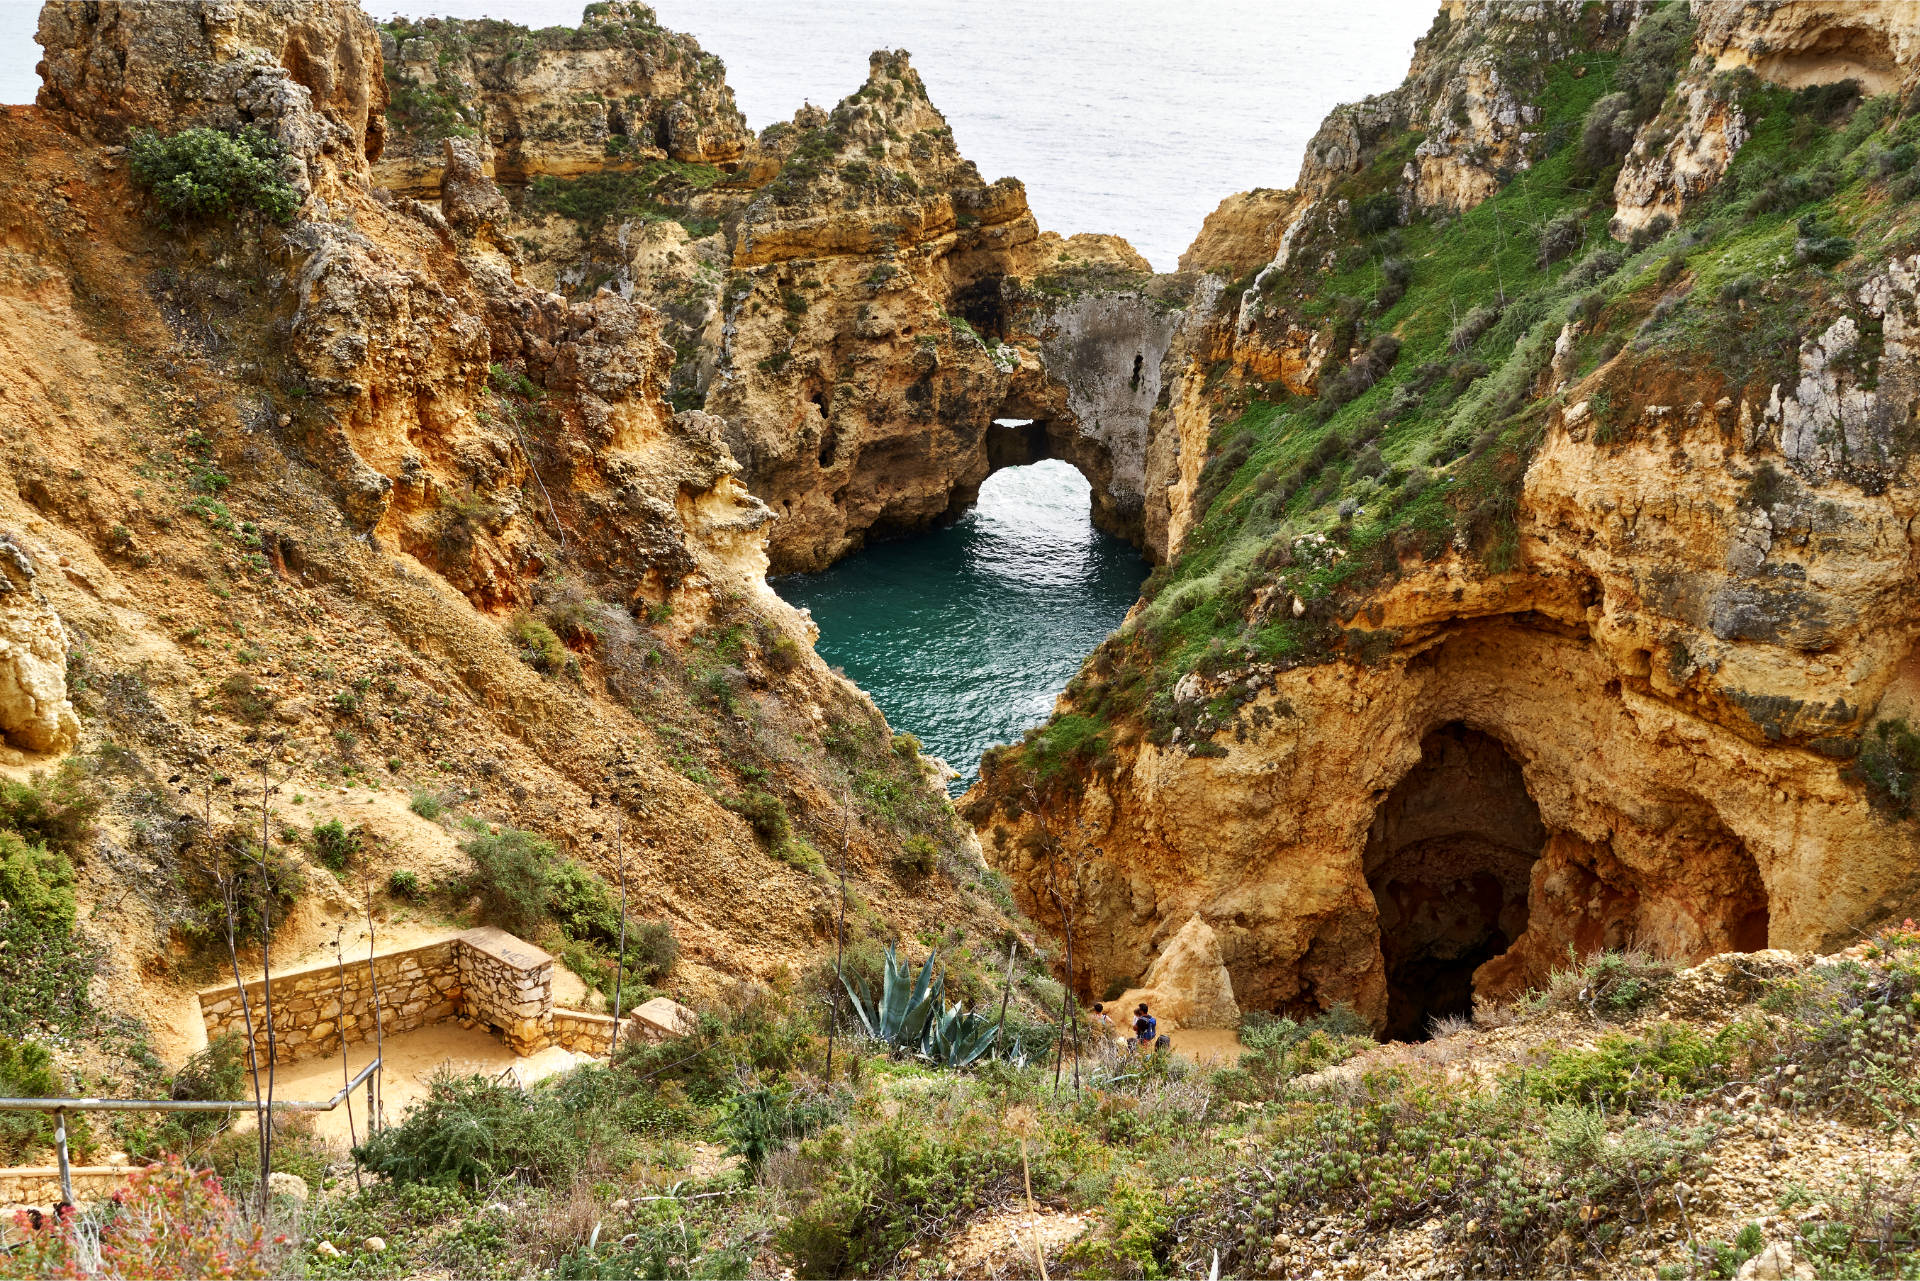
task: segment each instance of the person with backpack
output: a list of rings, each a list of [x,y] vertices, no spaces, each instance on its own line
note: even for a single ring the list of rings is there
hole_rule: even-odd
[[[1141,1049],[1146,1049],[1154,1045],[1157,1033],[1157,1021],[1149,1012],[1148,1005],[1144,1002],[1137,1005],[1133,1025],[1135,1044]]]

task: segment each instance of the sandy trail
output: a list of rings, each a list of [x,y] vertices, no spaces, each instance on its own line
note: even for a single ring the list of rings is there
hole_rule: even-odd
[[[386,1121],[399,1121],[405,1110],[426,1093],[430,1080],[442,1070],[458,1075],[480,1074],[492,1077],[511,1071],[526,1085],[590,1059],[558,1047],[550,1047],[530,1057],[520,1057],[490,1033],[447,1022],[388,1037],[385,1041],[383,1100]],[[341,1056],[337,1053],[278,1066],[275,1085],[276,1100],[325,1101],[343,1085]],[[330,1112],[314,1113],[316,1135],[345,1143],[349,1135],[348,1109],[344,1104]],[[357,1072],[374,1058],[374,1044],[367,1042],[346,1047],[347,1076]],[[365,1138],[367,1117],[365,1087],[356,1088],[352,1101],[352,1122],[358,1137]]]

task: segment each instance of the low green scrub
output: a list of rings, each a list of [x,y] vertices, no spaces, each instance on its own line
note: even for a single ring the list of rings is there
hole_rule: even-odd
[[[165,212],[184,219],[230,219],[253,212],[274,223],[289,223],[300,206],[300,194],[286,178],[288,161],[284,148],[265,131],[252,126],[231,132],[197,126],[166,136],[149,130],[136,134],[127,147],[131,173]]]
[[[0,1035],[0,1094],[10,1097],[37,1098],[64,1097],[72,1094],[44,1045]],[[23,1165],[30,1158],[51,1150],[54,1139],[54,1117],[48,1112],[0,1112],[0,1162]],[[75,1114],[69,1116],[69,1143],[76,1156],[91,1147],[91,1132],[83,1115]]]
[[[462,1186],[478,1191],[512,1175],[541,1185],[564,1184],[580,1171],[621,1169],[633,1149],[627,1121],[640,1105],[620,1089],[613,1071],[589,1065],[526,1091],[486,1077],[439,1075],[400,1123],[378,1132],[355,1151],[370,1171],[398,1181]]]
[[[1843,771],[1846,777],[1864,786],[1873,805],[1883,812],[1898,818],[1911,818],[1915,812],[1915,782],[1920,779],[1920,734],[1913,731],[1903,718],[1878,721],[1869,733],[1862,736],[1858,756]]]
[[[564,960],[582,979],[611,997],[622,925],[617,893],[596,873],[558,851],[550,841],[526,830],[505,826],[477,834],[461,846],[471,861],[473,871],[461,891],[478,898],[482,916],[503,928],[532,939],[556,939]],[[678,944],[665,921],[627,921],[626,975],[631,983],[653,984],[667,976],[677,956]]]
[[[1607,1033],[1594,1049],[1553,1052],[1542,1066],[1521,1069],[1512,1077],[1515,1086],[1530,1097],[1549,1104],[1562,1103],[1601,1108],[1611,1112],[1642,1109],[1653,1103],[1680,1099],[1709,1089],[1725,1080],[1732,1057],[1731,1037],[1725,1034],[1709,1039],[1685,1024],[1658,1024],[1648,1037],[1631,1037],[1618,1032]]]
[[[607,224],[632,219],[651,222],[676,219],[686,196],[713,186],[723,175],[713,166],[660,159],[635,170],[607,170],[571,178],[537,177],[528,188],[527,205],[531,211],[557,214],[578,224],[583,236],[590,236]],[[688,217],[679,218],[692,234],[711,230]]]

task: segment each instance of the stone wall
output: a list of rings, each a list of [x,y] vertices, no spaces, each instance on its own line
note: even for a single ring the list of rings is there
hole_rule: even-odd
[[[37,1207],[48,1211],[63,1199],[57,1165],[0,1168],[0,1207]],[[109,1198],[123,1186],[127,1177],[139,1167],[121,1165],[73,1166],[70,1171],[76,1202],[83,1205]]]
[[[542,1047],[550,1018],[552,959],[547,953],[497,929],[483,928],[432,944],[376,956],[370,980],[367,961],[350,961],[343,969],[330,963],[276,974],[271,982],[276,1061],[289,1062],[338,1051],[342,1044],[369,1040],[376,1034],[372,991],[378,986],[381,1028],[387,1035],[412,1030],[462,1014],[498,1029],[517,1053],[530,1053]],[[245,1035],[245,1011],[234,987],[203,990],[198,997],[209,1040],[229,1032]],[[264,982],[244,985],[255,1028],[255,1042],[264,1059],[268,1044]]]
[[[556,1007],[551,1012],[551,1021],[548,1031],[549,1043],[577,1053],[605,1056],[609,1053],[612,1043],[612,1031],[615,1020],[609,1015]],[[641,1034],[641,1026],[631,1016],[621,1019],[621,1039],[655,1039]]]
[[[486,927],[465,932],[459,939],[459,969],[465,1014],[474,1020],[497,1029],[516,1053],[531,1054],[548,1044],[548,1032],[553,1020],[551,993],[553,956],[499,929]]]

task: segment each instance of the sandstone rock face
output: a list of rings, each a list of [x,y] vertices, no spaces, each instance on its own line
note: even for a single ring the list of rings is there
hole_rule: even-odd
[[[1229,196],[1207,217],[1198,236],[1179,260],[1179,270],[1210,272],[1234,279],[1272,260],[1301,197],[1293,190],[1260,189]]]
[[[1211,928],[1242,1007],[1308,1012],[1347,1000],[1385,1030],[1417,1036],[1429,1010],[1507,996],[1541,980],[1568,952],[1637,944],[1683,959],[1762,948],[1829,949],[1920,893],[1920,834],[1874,809],[1836,761],[1870,719],[1911,714],[1920,695],[1920,622],[1911,605],[1920,570],[1920,466],[1895,441],[1920,400],[1912,341],[1920,263],[1897,259],[1867,278],[1849,312],[1806,338],[1794,387],[1687,387],[1681,404],[1640,403],[1627,445],[1599,443],[1583,387],[1573,388],[1527,473],[1521,498],[1519,565],[1498,575],[1452,559],[1409,567],[1351,622],[1391,641],[1376,662],[1188,676],[1173,693],[1184,704],[1246,699],[1247,711],[1204,752],[1140,743],[1045,815],[988,811],[978,826],[1027,911],[1051,919],[1025,834],[1040,823],[1073,854],[1082,882],[1074,935],[1087,990],[1140,974],[1196,916]],[[1872,386],[1847,354],[1868,325],[1887,336]],[[1332,545],[1302,542],[1295,556],[1335,556]]]
[[[1715,72],[1747,67],[1761,78],[1793,88],[1857,79],[1868,96],[1911,85],[1920,56],[1920,9],[1910,3],[1856,5],[1837,0],[1797,0],[1775,5],[1742,3],[1737,0],[1704,0],[1694,5],[1696,54],[1712,59]]]
[[[387,99],[376,27],[352,0],[194,0],[165,4],[55,0],[42,8],[37,40],[45,49],[39,105],[82,119],[114,142],[136,127],[266,124],[314,176],[322,161],[357,171],[365,160],[379,157],[384,145]]]
[[[1661,118],[1642,128],[1613,186],[1616,211],[1609,229],[1616,238],[1625,240],[1660,216],[1676,222],[1687,207],[1718,183],[1747,137],[1745,120],[1736,102],[1722,95],[1720,85],[1706,78],[1681,86],[1679,101],[1684,103],[1684,116],[1678,119]]]
[[[1127,991],[1115,1004],[1121,1023],[1129,1025],[1132,1013],[1140,1003],[1147,1003],[1163,1034],[1183,1028],[1229,1028],[1237,1026],[1241,1011],[1234,997],[1230,975],[1224,966],[1217,937],[1204,920],[1196,914],[1168,942],[1144,977],[1142,988]]]
[[[1090,303],[1085,315],[1051,295],[1028,298],[1015,282],[1048,268],[1131,281],[1145,264],[1112,238],[1040,239],[1017,181],[986,183],[962,156],[904,54],[875,54],[866,86],[826,115],[799,118],[784,131],[788,160],[730,223],[732,277],[723,300],[724,339],[705,409],[723,418],[746,484],[780,516],[770,542],[774,569],[818,569],[859,546],[868,533],[913,530],[965,510],[990,470],[1047,456],[1067,457],[1094,479],[1097,511],[1114,527],[1140,528],[1143,429],[1157,386],[1159,353],[1166,347],[1139,305]],[[1137,339],[1115,377],[1103,345],[1076,339],[1105,324]],[[1090,407],[1116,409],[1116,420],[1097,429],[1083,414]],[[1072,376],[1054,368],[1074,352],[1083,357]],[[995,419],[1018,420],[1019,428],[995,428]]]
[[[552,28],[536,32],[491,19],[398,21],[384,31],[386,77],[400,124],[374,180],[400,194],[429,197],[439,176],[439,142],[449,127],[486,137],[497,154],[496,177],[503,183],[521,187],[541,176],[562,178],[639,167],[660,160],[726,165],[738,164],[753,143],[717,60],[690,38],[663,30],[645,5],[618,1],[588,6],[578,29]]]
[[[479,606],[517,604],[528,573],[568,545],[581,562],[620,580],[628,594],[660,599],[690,582],[735,577],[754,559],[740,537],[767,524],[767,510],[728,479],[737,468],[708,424],[678,424],[663,395],[672,361],[656,312],[608,292],[576,304],[520,285],[506,224],[510,210],[489,173],[498,167],[484,138],[452,137],[439,142],[441,207],[376,201],[367,192],[372,145],[320,146],[309,154],[309,203],[259,268],[277,290],[284,358],[308,396],[293,408],[289,430],[300,451],[335,481],[344,515],[363,533],[397,544],[440,572]],[[379,50],[366,17],[347,5],[292,13],[277,6],[210,6],[200,22],[194,6],[142,5],[98,11],[82,5],[42,22],[51,61],[70,68],[144,64],[122,50],[185,49],[190,31],[202,32],[201,56],[240,70],[186,80],[126,76],[110,105],[97,97],[113,88],[80,71],[49,79],[48,104],[100,116],[121,128],[177,128],[234,111],[229,94],[282,139],[337,138],[373,125],[337,105],[384,102]],[[296,82],[295,46],[336,51],[323,96]]]
[[[61,621],[35,583],[37,569],[31,558],[10,538],[0,534],[0,732],[9,746],[38,754],[63,754],[77,742],[81,726],[68,696],[66,670],[69,637]]]

